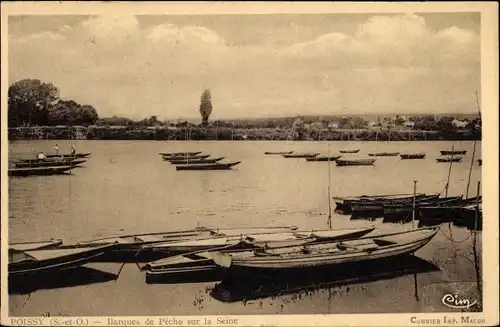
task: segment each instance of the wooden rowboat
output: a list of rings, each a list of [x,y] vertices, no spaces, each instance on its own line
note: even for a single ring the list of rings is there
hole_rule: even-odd
[[[438,158],[435,160],[438,162],[458,162],[462,161],[463,158],[459,156],[455,157],[456,156],[448,156],[450,157],[446,157]]]
[[[286,158],[308,158],[315,157],[320,154],[318,153],[294,153],[296,152],[289,154],[284,154],[283,157]]]
[[[340,158],[342,157],[340,156],[320,156],[316,157],[312,157],[306,158],[306,161],[313,162],[320,162],[335,161]]]
[[[59,157],[66,158],[83,158],[87,157],[91,155],[91,153],[76,153],[74,154],[49,154],[45,156],[48,158],[61,158]]]
[[[172,153],[160,152],[159,154],[162,156],[190,156],[197,155],[203,152],[201,151],[197,151],[199,152],[180,152]]]
[[[352,214],[353,218],[371,218],[380,217],[384,216],[384,205],[392,205],[397,206],[399,205],[412,204],[414,200],[416,204],[423,203],[429,204],[439,198],[439,194],[434,195],[410,197],[392,200],[366,201],[351,201]]]
[[[203,159],[186,159],[174,160],[170,160],[168,161],[172,164],[196,164],[215,163],[221,160],[225,158],[226,157],[218,157],[220,158],[216,158],[210,159],[211,158]]]
[[[13,251],[9,253],[9,257],[8,272],[9,276],[20,276],[43,273],[47,273],[66,269],[75,268],[90,262],[97,257],[102,255],[114,247],[116,244],[107,244],[105,245],[98,245],[82,247],[76,246],[62,246],[51,249],[41,249],[25,251]]]
[[[412,219],[413,205],[412,203],[405,203],[403,204],[384,204],[383,209],[383,222],[385,223],[406,222]],[[415,205],[415,219],[418,220],[420,212],[418,209],[421,206],[451,206],[459,204],[462,200],[462,196],[457,196],[453,197],[439,198],[432,200],[417,202]]]
[[[439,152],[444,156],[447,155],[464,155],[468,152],[465,150],[454,150],[452,151],[448,150],[443,150]]]
[[[274,249],[258,249],[251,252],[238,253],[231,256],[220,252],[211,252],[212,258],[217,265],[231,269],[235,267],[262,269],[293,269],[323,266],[328,266],[356,262],[364,262],[372,260],[399,256],[412,253],[424,246],[435,236],[439,229],[435,227],[417,229],[409,231],[372,236],[368,236],[352,240],[331,241],[312,244]]]
[[[478,162],[479,166],[482,166],[482,159],[478,159]]]
[[[375,163],[376,159],[337,159],[335,162],[337,166],[371,166]]]
[[[359,149],[345,149],[343,150],[339,150],[340,153],[348,154],[352,154],[357,153],[361,150]]]
[[[397,156],[401,153],[397,152],[381,152],[379,153],[368,153],[369,156],[376,156],[380,157],[391,156]]]
[[[187,278],[190,275],[207,274],[214,275],[220,275],[220,269],[211,258],[211,252],[217,251],[225,253],[229,255],[250,251],[257,248],[277,248],[309,244],[320,241],[329,240],[340,240],[351,239],[363,236],[374,230],[374,228],[367,228],[363,229],[328,230],[304,232],[296,232],[294,239],[290,238],[289,232],[284,235],[270,234],[250,235],[245,238],[249,243],[245,246],[236,248],[230,244],[224,244],[220,247],[208,250],[196,251],[179,255],[172,256],[148,263],[146,266],[146,282],[150,283],[156,281],[181,277]]]
[[[11,251],[24,251],[42,249],[55,248],[60,246],[64,242],[60,239],[49,239],[51,240],[43,241],[20,242],[16,243],[10,243],[8,247],[10,252]]]
[[[74,168],[73,166],[58,166],[56,167],[39,167],[17,168],[12,168],[8,170],[8,176],[22,176],[45,175],[49,175],[62,174]]]
[[[402,154],[400,155],[401,159],[423,159],[427,156],[426,155],[425,153],[411,153],[407,154]]]
[[[378,202],[387,203],[396,201],[397,202],[412,201],[414,196],[413,194],[388,194],[384,195],[363,195],[359,196],[339,197],[332,197],[336,204],[335,211],[340,211],[345,214],[349,214],[352,213],[352,204],[360,202]],[[416,193],[416,199],[427,196],[423,193]]]
[[[178,160],[193,159],[191,160],[200,159],[204,159],[209,157],[211,155],[207,154],[204,154],[206,155],[200,155],[176,156],[163,156],[162,159],[167,161],[174,160]]]
[[[285,152],[265,152],[265,155],[282,155],[291,154],[294,152],[292,151],[287,151]]]
[[[70,160],[48,161],[38,161],[20,162],[16,162],[15,165],[16,168],[40,167],[51,167],[66,166],[70,166],[75,167],[86,162],[86,160],[82,159],[79,159],[75,160]]]
[[[178,171],[185,170],[229,170],[234,166],[238,165],[241,161],[235,161],[237,162],[226,163],[196,164],[192,164],[180,165],[176,166],[176,170],[180,170]]]

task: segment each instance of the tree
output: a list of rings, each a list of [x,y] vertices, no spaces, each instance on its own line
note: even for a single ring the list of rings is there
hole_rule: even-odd
[[[303,121],[299,118],[298,118],[293,122],[292,127],[293,135],[294,139],[298,139],[301,140],[304,138],[306,131],[305,125]]]
[[[201,100],[199,110],[201,115],[202,121],[202,125],[205,126],[208,124],[208,120],[212,112],[211,93],[209,89],[207,89],[202,93],[201,98]]]
[[[47,125],[48,121],[49,108],[52,102],[59,99],[59,89],[51,83],[44,83],[37,79],[23,79],[11,85],[8,91],[8,126],[18,126],[23,124],[38,125]]]

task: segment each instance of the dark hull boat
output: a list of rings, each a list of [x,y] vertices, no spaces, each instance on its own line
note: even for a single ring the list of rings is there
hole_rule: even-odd
[[[57,167],[41,167],[19,168],[13,168],[8,170],[8,175],[11,176],[24,176],[45,175],[49,175],[62,174],[70,170],[75,167],[69,166],[61,166]]]
[[[388,204],[384,205],[384,209],[383,220],[384,223],[409,222],[413,217],[413,204],[411,203],[409,204]],[[419,208],[422,206],[452,206],[460,203],[462,196],[458,196],[456,197],[441,198],[429,201],[416,203],[415,206],[415,220],[419,220],[420,216]]]
[[[411,154],[402,154],[400,155],[401,159],[423,159],[427,156],[426,155],[425,153],[415,153]]]
[[[70,166],[75,167],[86,162],[86,160],[82,159],[79,159],[75,160],[71,160],[49,161],[40,161],[20,162],[16,162],[15,165],[16,168],[40,167],[51,167],[66,166]]]
[[[46,273],[78,267],[90,262],[97,257],[112,249],[116,244],[101,245],[81,247],[69,246],[62,246],[52,249],[43,249],[24,251],[10,251],[9,256],[9,260],[8,271],[9,277],[21,276]]]
[[[456,156],[458,157],[451,157],[437,158],[436,161],[439,162],[458,162],[462,161],[462,159],[464,158]]]
[[[289,154],[284,154],[283,157],[286,158],[310,158],[315,157],[319,155],[319,153],[293,153]]]
[[[371,228],[347,229],[315,231],[305,232],[292,232],[287,235],[281,234],[271,234],[251,235],[246,238],[244,244],[238,248],[231,247],[231,245],[227,245],[206,250],[196,251],[179,255],[171,256],[163,259],[148,263],[146,266],[146,282],[174,281],[180,279],[188,279],[199,277],[221,277],[222,269],[214,263],[211,257],[212,252],[222,252],[229,255],[250,251],[254,249],[271,248],[276,249],[286,247],[291,245],[295,246],[297,245],[312,244],[327,240],[343,240],[359,238],[366,235],[374,230],[372,226]]]
[[[182,165],[180,165],[176,166],[176,170],[182,171],[185,170],[229,170],[234,166],[238,165],[241,161],[236,161],[238,162],[226,163],[222,163],[204,164]]]
[[[482,166],[482,159],[478,159],[478,162],[479,166]]]
[[[468,152],[465,150],[455,150],[453,151],[443,150],[439,152],[444,156],[449,155],[464,155]]]
[[[265,152],[265,155],[284,155],[291,154],[294,152],[292,151],[288,151],[286,152]]]
[[[211,155],[207,154],[205,155],[201,155],[183,156],[163,156],[163,160],[169,161],[172,160],[179,160],[194,159],[192,160],[199,159],[204,159],[209,157]]]
[[[389,156],[397,156],[401,153],[397,152],[382,152],[380,153],[370,153],[367,155],[372,156],[382,157]]]
[[[461,215],[463,208],[475,205],[477,201],[481,201],[481,197],[473,197],[471,198],[465,199],[456,204],[450,205],[443,205],[421,206],[418,207],[419,222],[419,226],[431,226],[438,225],[442,223],[451,222]]]
[[[313,162],[322,162],[335,161],[340,158],[342,157],[340,156],[320,156],[316,157],[312,157],[306,158],[306,161]]]
[[[352,203],[365,202],[376,202],[389,203],[392,201],[399,201],[397,202],[406,201],[413,201],[414,194],[391,194],[387,195],[366,195],[350,197],[332,197],[336,204],[335,210],[343,213],[344,214],[352,214]],[[417,193],[416,196],[418,198],[427,196],[422,193]],[[435,196],[438,197],[438,195]]]
[[[170,160],[168,161],[172,164],[198,164],[215,163],[225,158],[226,157],[218,157],[220,158],[215,158],[211,159],[207,158],[208,159],[188,159],[174,160]]]
[[[337,166],[371,166],[375,163],[376,159],[358,159],[354,160],[342,159],[337,159],[335,162]]]
[[[413,253],[428,243],[438,232],[439,228],[423,228],[404,232],[361,237],[353,240],[328,241],[312,244],[273,249],[258,249],[233,255],[214,252],[211,255],[216,264],[229,269],[238,268],[261,271],[268,270],[281,270],[302,269],[311,267],[334,266],[356,262],[367,262],[372,260],[395,257]]]
[[[351,150],[339,150],[340,153],[348,154],[352,154],[357,153],[361,150],[359,149],[355,149]]]
[[[454,218],[453,223],[455,226],[466,227],[470,230],[482,230],[483,225],[482,204],[479,204],[479,206],[473,205],[463,207],[457,212],[457,216]]]
[[[159,153],[159,154],[163,156],[174,156],[172,157],[181,156],[190,156],[197,155],[203,152],[201,151],[197,151],[199,152],[186,152],[168,153],[163,152]]]
[[[413,197],[404,197],[406,198],[394,199],[390,199],[375,201],[351,201],[352,218],[375,218],[384,216],[384,205],[402,205],[410,203],[413,203],[414,199]],[[436,194],[427,196],[423,195],[419,195],[415,196],[415,202],[418,203],[432,201],[438,198],[440,196]]]
[[[43,241],[20,242],[18,243],[10,243],[8,247],[9,247],[9,251],[25,251],[43,249],[55,248],[61,246],[63,242],[61,239],[49,239],[51,240]]]

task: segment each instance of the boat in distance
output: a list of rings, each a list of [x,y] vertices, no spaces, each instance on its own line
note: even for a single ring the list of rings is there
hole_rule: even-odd
[[[235,161],[237,162],[223,163],[218,163],[196,164],[192,164],[178,165],[176,166],[176,170],[182,171],[183,170],[228,170],[242,162],[240,161]]]
[[[71,166],[75,167],[82,164],[86,162],[86,160],[84,159],[77,159],[75,160],[70,160],[48,161],[37,161],[21,162],[17,162],[14,164],[16,168],[39,167],[48,167],[67,166]]]
[[[91,245],[83,247],[79,246],[60,246],[55,248],[30,250],[26,251],[13,251],[9,252],[9,256],[8,273],[9,277],[21,276],[33,274],[46,273],[78,267],[90,262],[99,256],[104,254],[115,246],[115,244],[107,244],[103,245]]]
[[[76,153],[74,154],[49,154],[45,156],[48,158],[57,158],[61,157],[66,158],[83,158],[87,157],[91,155],[91,153]]]
[[[209,157],[211,155],[209,154],[205,154],[204,155],[200,155],[176,156],[162,156],[163,160],[169,161],[171,160],[175,160],[194,159],[204,159]]]
[[[440,151],[441,155],[445,156],[448,155],[466,155],[467,151],[465,150],[444,150]]]
[[[478,162],[479,166],[482,166],[482,159],[478,159]]]
[[[336,210],[342,211],[344,214],[348,214],[352,213],[352,203],[367,202],[383,202],[381,203],[412,201],[414,197],[418,198],[428,196],[423,193],[419,193],[413,194],[405,193],[403,194],[367,195],[356,196],[338,197],[332,197],[335,202],[336,206]],[[434,195],[437,197],[440,195]]]
[[[448,157],[436,158],[436,161],[439,162],[461,162],[463,158],[459,156],[450,156]]]
[[[291,154],[295,151],[283,151],[279,152],[279,151],[277,152],[266,152],[263,154],[268,155],[282,155]]]
[[[11,168],[7,171],[9,176],[24,176],[45,175],[49,175],[62,174],[74,168],[74,166],[58,166],[54,167],[37,167],[15,168]]]
[[[64,242],[60,239],[49,239],[51,240],[41,241],[33,241],[23,242],[11,243],[8,245],[9,251],[25,251],[41,249],[55,248],[60,246]]]
[[[342,157],[340,156],[318,156],[316,157],[310,157],[306,158],[306,161],[313,162],[318,162],[331,161],[335,161],[340,158]]]
[[[195,152],[180,152],[172,153],[164,152],[160,152],[159,155],[166,156],[188,156],[197,155],[201,153],[202,153],[202,151],[199,151]]]
[[[361,150],[359,149],[342,149],[344,150],[339,150],[340,153],[348,154],[352,154],[357,153]]]
[[[379,153],[368,153],[369,156],[376,156],[380,157],[391,156],[397,156],[401,153],[399,152],[381,152]]]
[[[313,244],[273,249],[257,249],[251,252],[247,252],[231,255],[215,252],[211,253],[212,258],[217,265],[230,269],[234,267],[240,268],[267,269],[292,269],[323,266],[328,266],[356,262],[362,262],[404,255],[412,253],[424,246],[435,236],[440,228],[430,227],[395,233],[363,237],[351,240],[329,241]]]
[[[371,166],[375,163],[376,159],[337,159],[335,162],[337,166]]]
[[[293,152],[293,153],[281,155],[285,158],[306,158],[315,157],[319,155],[319,153],[299,153]]]
[[[423,159],[427,156],[426,155],[425,153],[409,153],[407,154],[400,154],[401,159]]]
[[[216,158],[196,159],[189,159],[171,160],[167,160],[172,164],[198,164],[211,163],[215,163],[218,161],[225,159],[225,157],[220,157]]]
[[[150,262],[145,266],[146,270],[146,282],[150,282],[154,279],[166,279],[176,276],[187,277],[186,275],[200,274],[219,273],[220,267],[215,264],[210,255],[211,252],[223,252],[229,254],[239,253],[252,250],[258,248],[276,248],[314,243],[314,242],[328,240],[339,240],[352,239],[363,236],[373,231],[375,227],[368,228],[310,231],[296,232],[297,239],[294,241],[287,238],[288,235],[282,235],[281,240],[278,234],[271,234],[249,235],[246,238],[248,242],[247,246],[235,247],[230,243],[221,246],[206,250],[194,251],[182,254],[178,254]]]

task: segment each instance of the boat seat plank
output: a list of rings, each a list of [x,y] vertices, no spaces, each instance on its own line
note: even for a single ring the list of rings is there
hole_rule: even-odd
[[[156,242],[163,241],[164,239],[158,236],[154,235],[142,235],[140,236],[135,236],[136,239],[140,242]]]

